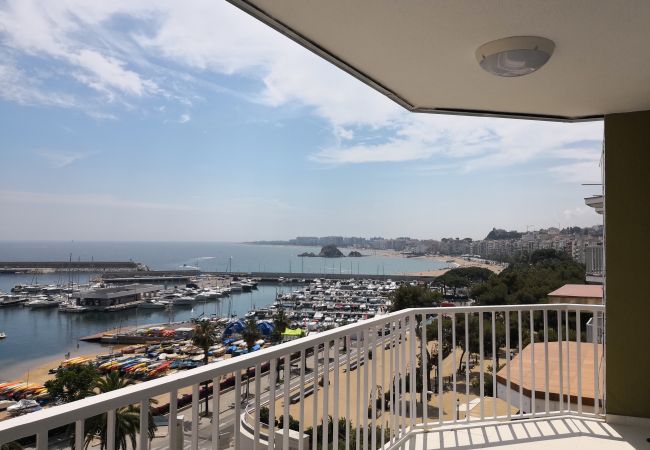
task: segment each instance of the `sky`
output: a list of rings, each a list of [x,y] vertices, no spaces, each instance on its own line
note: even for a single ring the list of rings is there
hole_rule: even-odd
[[[419,114],[410,113],[362,83],[222,0],[112,0],[108,3],[89,0],[0,0],[0,240],[110,240],[237,241],[332,235],[430,238],[457,237],[483,238],[491,228],[519,229],[601,224],[601,217],[584,205],[583,197],[600,192],[600,187],[580,183],[599,183],[603,130],[602,121],[568,124],[536,121]]]

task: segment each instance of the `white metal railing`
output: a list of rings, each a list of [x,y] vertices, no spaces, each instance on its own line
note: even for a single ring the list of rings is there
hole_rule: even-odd
[[[191,449],[199,449],[199,385],[211,381],[211,411],[220,411],[230,394],[234,403],[233,421],[223,414],[214,414],[211,424],[211,448],[220,449],[219,433],[222,427],[232,426],[232,445],[237,449],[243,448],[242,421],[250,414],[254,442],[262,442],[269,448],[295,448],[289,437],[289,418],[292,401],[298,426],[297,450],[305,450],[306,418],[313,424],[327,424],[328,415],[334,419],[331,428],[327,425],[317,432],[312,431],[311,448],[316,450],[319,442],[327,449],[338,435],[347,449],[393,448],[413,433],[422,432],[449,423],[480,421],[490,419],[507,420],[563,414],[602,415],[604,406],[601,374],[604,354],[598,347],[604,345],[598,322],[605,320],[604,307],[593,305],[542,304],[484,307],[447,307],[404,310],[331,330],[223,361],[0,422],[0,444],[36,435],[36,449],[47,449],[49,431],[73,424],[76,436],[84,435],[84,419],[107,412],[107,450],[115,450],[115,410],[128,405],[140,405],[140,430],[147,430],[149,399],[164,395],[170,401],[168,447],[175,448],[177,430],[175,425],[178,391],[192,389]],[[523,351],[528,342],[540,344],[544,362],[543,381],[535,376],[535,345],[530,345],[530,361],[524,361]],[[443,367],[444,351],[438,351],[434,361],[428,361],[432,349],[446,347],[451,349],[449,356],[453,369],[445,382]],[[242,403],[240,393],[249,368],[255,368],[255,379],[250,383],[253,400]],[[497,353],[487,349],[505,349],[505,378],[497,375]],[[582,354],[587,348],[593,352],[593,373],[583,373]],[[261,432],[260,412],[263,405],[268,406],[269,422],[274,432]],[[586,318],[592,318],[592,341],[586,348],[581,336]],[[220,379],[234,376],[234,392],[220,392]],[[510,372],[516,369],[522,379],[526,365],[531,375],[526,383],[513,383]],[[151,446],[146,432],[138,435],[138,448],[144,450]],[[557,346],[559,367],[551,367],[548,359],[553,346]],[[422,372],[418,367],[430,367],[431,363],[439,369],[438,377],[430,381],[432,371]],[[583,390],[587,382],[594,387],[589,401],[583,397]],[[492,398],[486,396],[486,379],[492,382]],[[513,369],[512,352],[518,353],[518,364]],[[75,449],[83,449],[83,439],[76,439]],[[274,422],[282,416],[282,429],[276,429]],[[470,373],[471,359],[476,359],[475,373]],[[388,395],[378,399],[378,385]],[[550,388],[558,374],[557,393]],[[345,418],[344,428],[340,428],[338,418]],[[457,372],[459,365],[464,365],[464,372]],[[552,330],[557,339],[550,340]],[[282,381],[276,380],[281,370]],[[292,373],[291,364],[298,366]]]

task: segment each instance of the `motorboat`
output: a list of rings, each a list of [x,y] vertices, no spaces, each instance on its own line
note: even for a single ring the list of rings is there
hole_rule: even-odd
[[[155,300],[148,300],[142,303],[138,304],[138,308],[145,309],[161,309],[165,308],[166,304],[167,303],[164,303],[154,299]]]
[[[38,402],[34,400],[22,399],[15,404],[8,407],[7,411],[10,415],[15,416],[21,415],[29,413],[43,409]]]

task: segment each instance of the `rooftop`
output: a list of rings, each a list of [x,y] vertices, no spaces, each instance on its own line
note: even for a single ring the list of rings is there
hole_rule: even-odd
[[[603,298],[603,285],[573,284],[565,284],[565,285],[548,294],[549,297],[564,297],[587,298]]]

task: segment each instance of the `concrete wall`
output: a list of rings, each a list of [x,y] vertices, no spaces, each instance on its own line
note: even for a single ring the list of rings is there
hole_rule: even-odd
[[[648,330],[648,319],[650,315],[650,288],[647,282],[650,257],[650,111],[609,115],[605,117],[605,166],[606,288],[606,396],[608,414],[650,418],[650,334]]]

